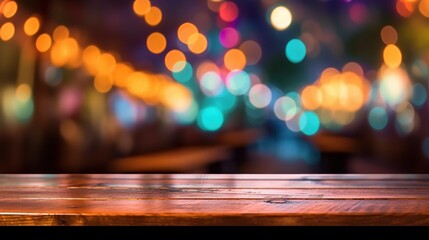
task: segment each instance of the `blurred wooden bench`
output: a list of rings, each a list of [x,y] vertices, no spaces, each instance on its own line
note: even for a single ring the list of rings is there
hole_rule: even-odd
[[[291,226],[332,225],[429,225],[429,175],[328,175],[236,174],[62,174],[58,175],[50,174],[2,174],[0,178],[0,225],[52,225],[57,226],[80,225],[142,225],[158,226],[177,225],[287,225]]]

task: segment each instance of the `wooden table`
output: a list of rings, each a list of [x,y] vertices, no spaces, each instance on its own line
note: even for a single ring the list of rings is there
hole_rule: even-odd
[[[177,174],[96,174],[58,175],[40,174],[36,175],[12,174],[2,174],[0,178],[0,225],[184,225],[354,225],[429,225],[429,175],[255,175],[241,174],[237,175]]]

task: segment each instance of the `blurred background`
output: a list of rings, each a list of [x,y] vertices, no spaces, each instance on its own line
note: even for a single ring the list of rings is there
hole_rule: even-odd
[[[0,173],[117,173],[121,172],[174,173],[429,173],[429,108],[427,100],[429,79],[429,0],[316,0],[310,1],[288,0],[179,0],[72,0],[0,0]]]

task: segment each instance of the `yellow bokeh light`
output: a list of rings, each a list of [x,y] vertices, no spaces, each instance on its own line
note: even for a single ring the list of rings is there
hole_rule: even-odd
[[[35,42],[36,48],[39,52],[45,52],[49,50],[52,44],[52,40],[50,36],[46,33],[42,33],[36,40],[36,44]]]
[[[203,34],[199,33],[195,33],[191,35],[188,40],[188,47],[191,52],[195,54],[200,54],[204,52],[207,48],[207,40],[205,36]]]
[[[148,75],[142,72],[133,72],[128,76],[126,84],[126,89],[132,94],[139,97],[144,98],[148,95],[149,95],[151,91],[151,87],[150,81]]]
[[[175,49],[168,52],[165,57],[165,65],[168,70],[173,71],[174,67],[176,63],[182,61],[186,61],[186,57],[185,56],[181,51]],[[178,71],[180,71],[179,69]]]
[[[288,8],[287,8],[283,6],[278,6],[271,12],[270,19],[272,26],[277,30],[285,30],[291,24],[292,20],[292,15]]]
[[[68,38],[64,40],[63,41],[57,42],[53,45],[50,53],[51,60],[53,65],[57,66],[74,65],[74,63],[79,60],[78,59],[80,54],[80,49],[78,44],[76,40],[72,38]]]
[[[107,74],[112,73],[116,66],[116,60],[114,56],[112,54],[108,53],[103,53],[97,58],[96,63],[96,69],[98,74]]]
[[[17,88],[15,94],[17,99],[21,101],[26,101],[30,99],[32,92],[31,87],[27,84],[20,84]]]
[[[391,44],[396,44],[396,43],[398,39],[398,35],[396,29],[389,25],[387,25],[383,27],[381,31],[381,36],[382,40],[386,45]]]
[[[112,74],[113,78],[113,84],[119,87],[125,87],[126,85],[126,81],[129,75],[133,72],[133,68],[127,64],[122,63],[118,63],[115,68],[115,69]]]
[[[135,0],[133,4],[133,9],[136,14],[140,16],[144,16],[147,12],[148,13],[151,7],[151,2],[148,0]]]
[[[429,18],[429,0],[421,0],[418,7],[419,7],[419,10],[422,15],[428,18]]]
[[[149,11],[144,16],[144,18],[147,24],[151,26],[155,26],[159,24],[161,22],[162,18],[162,12],[158,7],[152,6]]]
[[[396,45],[390,44],[387,46],[386,46],[383,52],[383,58],[384,62],[388,67],[393,69],[399,67],[402,61],[402,55],[400,50]]]
[[[57,27],[56,27],[53,32],[53,38],[55,42],[58,42],[67,39],[69,36],[69,32],[68,28],[62,25],[61,25]]]
[[[3,15],[5,18],[9,18],[13,17],[16,13],[18,9],[18,4],[14,1],[7,1],[4,5],[2,11]]]
[[[88,72],[92,75],[96,75],[97,73],[96,62],[98,58],[101,54],[100,50],[95,46],[93,45],[89,45],[91,46],[86,47],[83,52],[83,61]]]
[[[107,75],[97,75],[94,79],[94,86],[97,91],[101,93],[106,93],[111,90],[113,82],[111,76]]]
[[[224,64],[227,69],[232,71],[233,70],[241,70],[245,67],[246,63],[246,57],[244,53],[241,50],[237,49],[231,49],[227,51],[224,56]]]
[[[158,54],[164,51],[167,45],[167,43],[166,39],[163,34],[162,34],[158,32],[153,32],[155,33],[150,34],[147,39],[146,44],[149,51],[155,54]]]
[[[11,39],[14,36],[15,32],[15,27],[13,23],[9,22],[3,24],[0,29],[0,37],[3,41],[7,41]]]
[[[170,84],[164,91],[163,98],[163,102],[167,107],[176,112],[183,112],[185,111],[191,106],[192,102],[192,93],[187,89],[181,85],[177,84]]]
[[[180,27],[178,29],[178,37],[181,42],[185,44],[188,44],[188,41],[191,36],[196,33],[198,33],[198,31],[197,27],[193,24],[188,22],[181,24]]]
[[[24,31],[28,36],[32,36],[38,32],[40,28],[40,22],[38,18],[36,17],[31,17],[27,19],[24,24]]]
[[[303,107],[309,110],[313,110],[317,109],[321,106],[323,98],[322,97],[322,93],[319,88],[319,87],[313,85],[309,85],[302,90],[301,96],[301,100]]]

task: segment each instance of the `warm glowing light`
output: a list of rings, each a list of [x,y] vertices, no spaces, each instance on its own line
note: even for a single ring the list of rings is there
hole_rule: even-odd
[[[363,69],[358,63],[354,62],[350,62],[346,64],[345,64],[342,69],[342,72],[346,73],[347,72],[351,72],[357,74],[359,76],[363,77],[364,75],[364,71]]]
[[[232,70],[240,70],[244,68],[246,64],[246,57],[244,53],[241,50],[237,49],[231,49],[226,52],[224,56],[224,64],[227,69]]]
[[[21,84],[17,87],[15,95],[17,99],[21,101],[28,101],[30,99],[32,90],[31,91],[31,87],[27,84]]]
[[[396,44],[398,39],[398,34],[396,30],[396,29],[389,25],[387,25],[383,27],[381,31],[381,37],[383,42],[387,45],[392,44]]]
[[[162,18],[162,12],[158,7],[152,6],[149,11],[144,16],[146,23],[151,26],[155,26],[159,24],[161,22]]]
[[[54,41],[58,42],[67,39],[69,36],[69,32],[68,28],[62,25],[61,25],[57,27],[56,27],[53,32],[53,37]]]
[[[180,27],[178,29],[178,37],[181,42],[185,44],[188,44],[188,41],[190,37],[194,34],[198,33],[198,29],[197,28],[194,24],[187,22],[180,25]]]
[[[301,95],[301,100],[303,107],[309,110],[314,110],[318,109],[321,105],[323,100],[323,96],[321,91],[320,91],[319,87],[313,85],[309,85],[302,90]]]
[[[141,72],[134,72],[129,75],[129,76],[126,82],[126,89],[132,94],[136,96],[143,97],[143,98],[147,96],[147,95],[150,90],[150,85],[148,77],[145,73]]]
[[[256,41],[249,40],[244,42],[240,45],[240,50],[245,54],[248,66],[249,65],[253,65],[257,64],[260,60],[262,56],[262,50],[260,46]]]
[[[146,44],[149,51],[155,54],[158,54],[164,51],[166,47],[167,43],[166,39],[163,34],[162,34],[158,32],[153,32],[155,33],[150,34],[147,39]]]
[[[0,37],[3,41],[7,41],[11,39],[14,36],[15,32],[15,27],[12,22],[8,22],[4,24],[3,24],[0,29]]]
[[[381,68],[379,73],[380,85],[379,92],[383,100],[388,103],[391,107],[395,107],[399,104],[405,101],[410,97],[411,93],[411,85],[410,80],[406,71],[401,68],[397,68],[393,69],[384,67],[385,68]]]
[[[178,112],[183,112],[187,110],[192,104],[192,93],[180,84],[169,84],[164,91],[163,97],[163,101],[166,106],[172,110]]]
[[[185,56],[181,51],[175,49],[168,52],[165,57],[165,65],[168,70],[173,71],[174,67],[174,66],[177,62],[184,61],[184,62],[186,61],[186,57]],[[180,69],[176,69],[176,71],[180,71]]]
[[[191,52],[195,54],[200,54],[204,52],[207,48],[207,40],[205,36],[203,34],[199,33],[195,33],[191,35],[188,40],[188,47]]]
[[[237,5],[234,2],[226,1],[220,5],[219,11],[219,15],[222,20],[227,22],[231,22],[235,20],[238,16],[238,12],[239,12]]]
[[[96,63],[96,67],[97,73],[106,75],[110,73],[115,69],[116,65],[116,61],[115,57],[111,54],[107,53],[102,53],[97,59],[95,65]]]
[[[4,17],[7,18],[12,18],[16,13],[18,9],[18,6],[16,2],[14,1],[8,1],[4,4],[3,9],[3,11],[2,12]]]
[[[278,6],[271,12],[270,19],[272,26],[277,30],[285,30],[291,24],[292,20],[292,15],[288,8],[287,8],[283,6]]]
[[[52,44],[52,40],[50,36],[46,33],[42,33],[36,40],[36,44],[35,42],[36,48],[39,52],[45,52],[49,50]]]
[[[111,90],[113,84],[112,79],[110,75],[97,75],[94,80],[94,86],[97,91],[101,93],[106,93]]]
[[[24,24],[24,31],[28,36],[32,36],[38,32],[40,28],[40,22],[38,18],[36,17],[31,17],[27,19]]]
[[[148,0],[135,0],[133,4],[133,10],[137,15],[142,16],[146,14],[150,11],[151,6],[151,2]]]
[[[92,75],[96,75],[97,73],[96,62],[98,58],[101,54],[100,50],[95,46],[93,45],[89,45],[91,46],[86,47],[83,52],[83,61],[85,65],[88,72]]]
[[[399,14],[403,17],[410,17],[412,13],[413,13],[415,9],[415,5],[416,1],[404,0],[397,0],[396,5],[396,9]]]
[[[428,18],[429,18],[429,0],[421,0],[419,4],[419,10],[422,15]]]
[[[79,46],[76,40],[72,38],[68,38],[64,40],[57,42],[52,46],[50,54],[51,60],[53,65],[58,66],[63,66],[67,64],[72,65],[78,60],[80,52]]]
[[[383,58],[386,65],[390,68],[395,68],[399,67],[402,61],[402,55],[400,49],[395,45],[391,44],[387,46],[386,47],[383,52]]]
[[[115,68],[112,74],[113,80],[113,84],[116,86],[121,87],[125,87],[126,85],[126,81],[131,73],[133,72],[133,68],[127,64],[122,63],[118,63]]]

